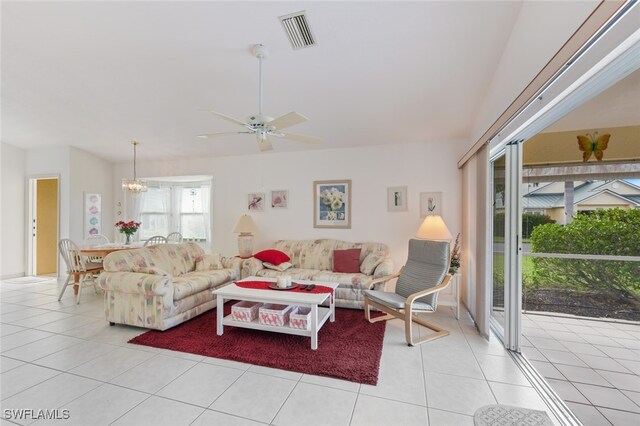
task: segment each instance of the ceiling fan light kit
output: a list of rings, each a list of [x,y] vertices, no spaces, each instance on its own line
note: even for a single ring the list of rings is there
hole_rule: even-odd
[[[235,134],[255,134],[260,151],[267,151],[273,149],[269,136],[295,141],[309,143],[316,143],[321,142],[321,139],[313,136],[300,135],[282,132],[283,129],[309,120],[303,115],[296,112],[291,112],[275,119],[269,116],[263,114],[263,84],[262,61],[270,55],[267,49],[263,44],[257,44],[253,46],[252,53],[259,61],[259,79],[258,114],[251,115],[247,119],[243,121],[215,111],[209,110],[209,112],[228,121],[244,126],[246,130],[235,132],[228,132],[198,135],[199,138],[212,138],[224,135]]]

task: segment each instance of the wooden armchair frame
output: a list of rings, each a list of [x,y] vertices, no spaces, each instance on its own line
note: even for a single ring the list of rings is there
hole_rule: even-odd
[[[405,338],[408,345],[413,346],[449,335],[449,331],[441,328],[417,317],[416,313],[420,312],[427,313],[432,313],[432,311],[418,310],[413,308],[413,304],[416,299],[442,291],[449,286],[452,276],[446,274],[441,283],[433,287],[412,294],[405,300],[405,309],[395,309],[381,304],[369,299],[366,293],[364,297],[365,318],[372,323],[395,318],[402,319],[405,323]],[[423,326],[435,332],[423,338],[414,340],[412,325],[413,322]],[[387,314],[372,319],[370,313],[371,306]],[[398,278],[402,272],[402,268],[398,273],[388,276],[385,281],[394,278]]]

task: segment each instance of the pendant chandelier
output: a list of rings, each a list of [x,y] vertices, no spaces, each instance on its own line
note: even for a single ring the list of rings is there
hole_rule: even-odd
[[[127,190],[133,193],[143,192],[147,191],[147,184],[143,181],[136,178],[136,146],[140,143],[136,141],[132,141],[134,151],[133,168],[133,179],[122,179],[122,186],[123,190]]]

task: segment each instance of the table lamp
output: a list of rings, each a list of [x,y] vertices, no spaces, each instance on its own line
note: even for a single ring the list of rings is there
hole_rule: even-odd
[[[419,239],[438,241],[445,241],[450,242],[452,239],[452,235],[448,229],[441,216],[437,215],[428,215],[423,222],[416,233],[416,237]]]
[[[241,216],[236,225],[233,232],[239,233],[238,240],[239,257],[246,258],[250,257],[253,253],[253,233],[257,232],[257,228],[251,217],[247,215]]]

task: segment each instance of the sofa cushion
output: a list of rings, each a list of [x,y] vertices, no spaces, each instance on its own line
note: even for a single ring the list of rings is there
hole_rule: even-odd
[[[356,248],[361,248],[359,266],[370,253],[375,253],[387,257],[388,255],[388,248],[385,244],[368,242],[364,243],[355,243],[341,240],[331,239],[319,239],[315,240],[277,240],[272,247],[285,253],[289,256],[294,268],[315,269],[331,271],[333,268],[333,251]]]
[[[370,253],[365,257],[363,261],[360,265],[360,272],[369,275],[373,275],[375,269],[378,265],[382,263],[385,257],[382,253]]]
[[[352,273],[360,273],[360,263],[359,261],[361,249],[359,248],[352,248],[354,249],[338,250],[334,250],[333,255],[333,272]]]
[[[129,250],[121,250],[113,252],[105,256],[103,263],[104,270],[110,272],[132,272],[149,273],[149,271],[163,271],[175,277],[195,269],[195,259],[204,252],[200,246],[195,243],[185,243],[181,244],[164,244],[142,248]]]
[[[220,253],[216,253],[214,254],[207,254],[201,255],[196,258],[196,271],[209,271],[223,269],[222,258]]]
[[[232,269],[223,269],[212,271],[196,271],[188,273],[178,277],[173,277],[174,293],[174,301],[180,300],[197,293],[205,290],[212,289],[223,283],[234,280],[239,279],[237,271]]]
[[[291,268],[283,272],[267,269],[262,269],[256,272],[256,276],[262,277],[266,277],[275,278],[284,275],[291,276],[292,279],[307,280],[311,280],[313,276],[322,271],[310,269]]]
[[[174,295],[173,294],[174,301],[180,300],[186,297],[211,288],[210,274],[203,272],[193,272],[173,279]]]
[[[285,262],[278,264],[280,265],[275,265],[268,262],[263,262],[263,266],[266,268],[282,272],[286,270],[291,268],[293,265],[289,262]]]
[[[259,252],[254,255],[254,257],[263,262],[268,262],[275,265],[279,265],[281,263],[289,261],[290,257],[285,253],[279,250],[272,249],[268,249]]]
[[[322,281],[339,283],[342,286],[361,288],[367,288],[373,279],[372,276],[359,273],[342,273],[327,271],[316,271],[309,279],[316,281]]]
[[[164,254],[168,258],[171,268],[171,272],[174,277],[182,275],[195,270],[196,258],[204,253],[201,247],[194,243],[188,243],[184,244],[162,244],[146,248],[150,250],[156,250]]]
[[[139,248],[141,249],[123,250],[114,251],[103,258],[103,269],[108,272],[133,272],[148,273],[152,270],[164,270],[171,276],[171,269],[166,258],[157,252],[149,250],[146,248]]]

